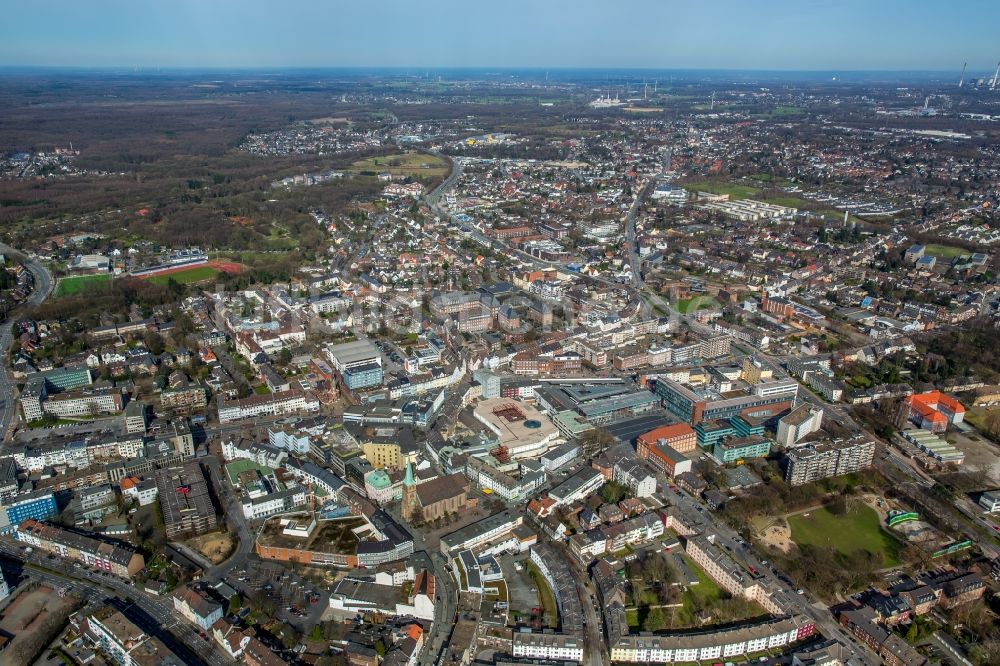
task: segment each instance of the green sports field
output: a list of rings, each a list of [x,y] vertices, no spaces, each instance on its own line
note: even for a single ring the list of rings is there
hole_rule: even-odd
[[[949,260],[964,254],[971,254],[971,252],[958,247],[932,243],[925,245],[925,254],[932,255],[940,259],[947,259]]]
[[[172,279],[178,283],[183,284],[195,283],[210,280],[218,276],[220,271],[210,266],[203,265],[177,272],[157,275],[147,278],[149,282],[160,284],[167,284]]]
[[[900,542],[882,529],[878,514],[870,507],[862,505],[850,509],[846,514],[839,516],[824,508],[814,510],[788,518],[793,541],[800,545],[810,544],[820,546],[829,546],[846,556],[859,550],[866,550],[873,553],[882,553],[887,567],[899,564]]]
[[[84,292],[93,291],[107,284],[111,280],[112,276],[108,273],[100,273],[102,274],[85,275],[62,278],[59,280],[55,290],[55,297],[72,296]]]
[[[720,181],[701,181],[683,185],[686,190],[697,192],[706,192],[714,194],[723,195],[728,194],[733,199],[746,199],[756,194],[760,191],[756,188]]]

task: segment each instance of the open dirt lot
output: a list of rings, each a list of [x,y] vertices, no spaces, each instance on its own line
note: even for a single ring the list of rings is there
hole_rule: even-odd
[[[235,546],[232,536],[227,532],[215,532],[191,538],[186,541],[187,545],[196,550],[215,564],[223,562],[231,553]]]
[[[0,666],[14,666],[18,663],[15,657],[19,652],[16,648],[21,642],[32,639],[33,635],[50,616],[63,614],[72,607],[73,599],[60,597],[56,591],[47,586],[41,586],[22,592],[12,601],[0,618],[0,633],[13,637],[12,641],[0,655]]]

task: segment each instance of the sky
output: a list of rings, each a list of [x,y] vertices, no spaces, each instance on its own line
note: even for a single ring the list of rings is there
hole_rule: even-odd
[[[992,0],[422,0],[0,0],[0,66],[216,68],[380,67],[591,68],[838,70],[960,70],[966,60],[970,71],[992,71],[1000,57],[1000,11]]]

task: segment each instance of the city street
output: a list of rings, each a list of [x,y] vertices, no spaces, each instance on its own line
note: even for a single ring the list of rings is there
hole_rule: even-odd
[[[18,407],[16,397],[16,383],[11,375],[9,367],[5,361],[0,369],[0,413],[0,431],[3,441],[7,439],[11,427],[16,420]],[[28,259],[24,265],[33,275],[33,293],[26,303],[31,306],[37,306],[49,295],[53,287],[52,277],[48,270],[39,262]],[[12,328],[16,316],[11,316],[0,325],[0,352],[6,358],[13,341]],[[18,252],[14,249],[0,242],[0,253],[9,254]]]
[[[202,638],[192,625],[181,619],[175,611],[169,597],[164,598],[148,594],[132,584],[107,572],[96,571],[84,566],[76,566],[76,562],[55,557],[38,551],[28,553],[16,542],[5,537],[0,539],[0,554],[25,562],[24,573],[57,586],[88,590],[82,595],[89,601],[98,601],[101,594],[107,599],[117,598],[134,606],[138,612],[125,614],[146,631],[159,638],[187,662],[195,665],[208,663],[212,666],[225,666],[232,661],[221,652],[210,638]]]

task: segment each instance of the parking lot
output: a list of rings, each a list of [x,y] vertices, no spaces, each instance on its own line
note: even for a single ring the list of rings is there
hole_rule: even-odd
[[[235,569],[226,580],[247,597],[252,599],[258,592],[273,600],[276,607],[275,616],[305,632],[318,622],[329,603],[328,595],[310,585],[300,577],[278,565],[266,563],[254,563],[255,566]]]
[[[527,554],[521,554],[516,556],[504,555],[496,557],[504,574],[509,597],[510,611],[525,616],[530,615],[534,609],[541,606],[537,589],[534,582],[523,565],[528,559]],[[515,564],[521,565],[521,570],[517,571]]]

